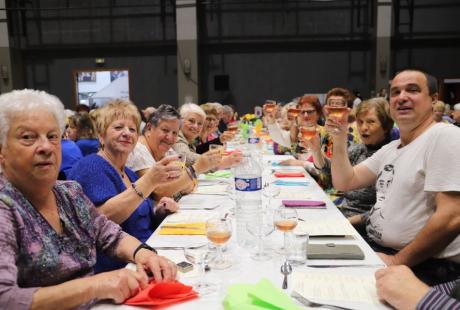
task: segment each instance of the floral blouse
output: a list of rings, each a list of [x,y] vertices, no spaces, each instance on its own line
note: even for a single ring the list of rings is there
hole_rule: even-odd
[[[103,215],[99,214],[91,202],[84,194],[79,184],[75,182],[57,182],[53,189],[55,196],[63,232],[59,235],[46,220],[22,194],[19,190],[6,180],[4,176],[0,174],[0,309],[29,309],[36,289],[40,287],[56,285],[74,279],[92,275],[94,266],[96,262],[96,248],[108,254],[113,255],[118,243],[125,235],[119,226],[109,220]]]

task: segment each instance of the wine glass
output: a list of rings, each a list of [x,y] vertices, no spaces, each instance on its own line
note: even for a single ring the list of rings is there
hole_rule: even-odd
[[[232,224],[230,218],[221,218],[217,219],[211,219],[206,222],[206,233],[207,237],[217,248],[217,256],[210,266],[215,269],[226,269],[232,266],[232,262],[228,259],[224,258],[222,252],[222,246],[231,238],[232,232]]]
[[[270,260],[271,256],[270,252],[264,250],[264,238],[271,234],[275,230],[273,223],[272,213],[268,212],[261,211],[257,215],[254,222],[248,223],[246,224],[246,228],[250,234],[257,238],[257,251],[251,254],[251,258],[257,261],[263,261]]]
[[[175,163],[177,163],[175,164],[183,169],[185,168],[186,162],[186,155],[184,154],[180,154],[179,153],[178,158]]]
[[[310,151],[308,146],[306,146],[306,142],[311,140],[311,139],[317,135],[317,132],[318,130],[316,125],[304,125],[299,128],[299,136],[301,140],[303,140],[306,148],[306,152]]]
[[[216,144],[213,144],[209,145],[209,151],[218,150],[222,156],[223,152],[224,154],[224,146],[222,145]]]
[[[191,263],[199,266],[199,277],[198,282],[192,285],[195,290],[201,295],[209,294],[217,291],[218,287],[217,284],[205,281],[205,269],[208,264],[214,260],[216,256],[216,252],[210,249],[207,244],[202,246],[196,247],[183,247],[184,255],[187,261]]]
[[[277,230],[283,232],[284,236],[284,241],[282,251],[285,253],[286,259],[288,254],[288,233],[293,231],[296,226],[297,226],[298,222],[298,216],[296,210],[294,209],[283,207],[279,207],[281,208],[276,209],[274,213],[273,218],[274,224]]]
[[[262,193],[266,198],[267,196],[267,209],[271,207],[271,203],[272,199],[280,193],[280,188],[276,186],[275,187],[274,180],[271,178],[269,178],[267,182],[264,183],[264,187],[263,188]]]
[[[291,120],[295,120],[301,111],[300,109],[296,108],[289,108],[288,111],[288,119]]]
[[[266,112],[270,113],[273,113],[275,111],[276,107],[276,102],[272,100],[266,100],[265,105],[264,103],[263,108]]]
[[[328,99],[327,104],[327,111],[328,113],[327,117],[333,120],[337,123],[341,122],[344,116],[348,111],[348,108],[345,100],[341,97],[337,98],[332,97]],[[337,133],[341,131],[339,129],[334,129]]]

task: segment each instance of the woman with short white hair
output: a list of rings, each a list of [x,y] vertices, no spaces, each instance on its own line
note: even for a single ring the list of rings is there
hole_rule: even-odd
[[[173,145],[173,149],[178,153],[185,156],[186,160],[186,165],[189,166],[193,165],[200,155],[196,153],[196,141],[202,130],[206,115],[202,108],[197,105],[193,103],[187,103],[181,106],[179,114],[180,113],[182,124],[180,132],[179,131],[177,142]]]
[[[123,232],[119,226],[97,211],[78,183],[57,181],[61,159],[61,139],[64,129],[64,107],[58,98],[42,91],[22,90],[0,95],[0,164],[3,172],[0,176],[0,291],[0,309],[69,309],[82,306],[88,308],[98,300],[108,299],[121,303],[147,285],[148,278],[144,269],[152,271],[156,281],[174,280],[176,273],[175,264],[150,250],[136,239]],[[96,250],[126,262],[136,263],[137,271],[122,269],[95,275]]]
[[[201,155],[196,152],[197,139],[203,130],[203,125],[206,118],[206,114],[201,107],[193,103],[186,103],[180,109],[180,113],[182,122],[182,126],[178,136],[177,142],[173,145],[173,149],[179,154],[185,156],[186,160],[186,165],[190,167],[197,161],[200,156],[209,156],[214,162],[213,168],[218,169],[224,169],[229,168],[239,163],[242,159],[241,154],[233,154],[222,157],[222,154],[218,150],[214,151],[209,151]]]

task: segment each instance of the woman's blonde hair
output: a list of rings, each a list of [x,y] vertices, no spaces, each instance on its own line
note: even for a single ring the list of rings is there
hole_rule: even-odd
[[[110,101],[96,112],[91,115],[95,123],[96,130],[99,136],[103,136],[106,132],[108,128],[111,123],[118,119],[132,119],[135,123],[138,134],[140,130],[141,117],[136,106],[135,107],[134,103],[128,100],[119,99],[115,99]]]
[[[389,104],[387,100],[382,97],[375,97],[377,98],[372,98],[364,101],[360,103],[356,109],[355,114],[357,120],[361,114],[369,112],[371,109],[375,109],[378,118],[385,132],[389,134],[392,128],[393,128],[394,122],[390,115]]]
[[[442,101],[438,100],[438,102],[437,100],[433,107],[433,111],[437,111],[438,110],[444,112],[445,108],[445,103]]]

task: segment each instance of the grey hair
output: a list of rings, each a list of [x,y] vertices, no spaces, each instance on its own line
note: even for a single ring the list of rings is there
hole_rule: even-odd
[[[5,145],[7,139],[7,135],[10,128],[10,121],[19,114],[24,113],[31,113],[35,110],[41,110],[45,109],[55,117],[59,127],[61,136],[65,128],[65,111],[62,102],[55,96],[42,91],[27,89],[15,90],[11,92],[0,95],[0,144]]]
[[[148,121],[152,126],[152,127],[156,128],[162,120],[180,120],[180,115],[175,108],[170,105],[162,104],[151,114],[148,120]]]
[[[460,111],[460,103],[458,103],[454,105],[453,108],[454,111]]]
[[[185,103],[187,104],[183,104],[180,109],[180,114],[181,118],[185,118],[191,113],[195,113],[203,117],[204,118],[206,118],[206,115],[202,108],[196,104],[192,103]]]
[[[226,114],[233,114],[233,112],[234,112],[232,107],[227,105],[224,105],[223,108],[223,113]]]

